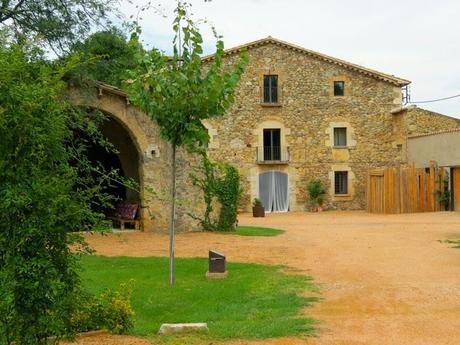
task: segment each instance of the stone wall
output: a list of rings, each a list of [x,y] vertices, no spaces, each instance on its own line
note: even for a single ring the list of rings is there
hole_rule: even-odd
[[[393,134],[394,138],[393,147],[398,149],[399,154],[397,159],[403,163],[407,163],[410,159],[408,156],[407,143],[408,137],[412,136],[432,133],[440,131],[451,130],[460,127],[460,120],[445,115],[430,111],[414,106],[410,106],[410,107],[398,109],[393,111]]]
[[[238,167],[243,178],[245,209],[250,210],[250,201],[257,196],[257,177],[260,172],[268,170],[280,170],[289,173],[290,210],[305,210],[307,203],[306,185],[311,179],[320,178],[328,188],[327,208],[346,209],[364,209],[367,168],[394,165],[398,155],[398,149],[393,144],[393,116],[390,111],[401,104],[400,86],[346,68],[273,43],[249,48],[250,61],[237,91],[236,102],[224,117],[207,121],[206,125],[212,131],[212,141],[209,147],[210,155],[217,159],[223,159]],[[287,164],[274,165],[256,164],[256,148],[262,144],[262,128],[281,128],[281,143],[289,149],[290,159]],[[261,104],[263,74],[279,74],[281,101],[275,107]],[[334,170],[349,171],[349,194],[344,196],[334,195],[332,186]],[[334,148],[331,144],[331,128],[339,125],[347,128],[348,146],[344,148]],[[333,80],[345,80],[345,96],[333,96]],[[238,59],[238,55],[227,55],[223,60],[230,66]]]
[[[401,106],[401,80],[317,54],[311,54],[299,49],[274,42],[252,46],[248,51],[250,60],[236,93],[236,101],[223,117],[204,121],[211,138],[208,149],[211,158],[228,162],[237,167],[242,177],[243,196],[241,206],[246,212],[250,210],[252,200],[258,196],[258,174],[272,170],[282,171],[288,174],[291,212],[308,209],[307,183],[314,179],[321,178],[328,190],[325,206],[330,209],[364,209],[367,175],[370,168],[393,166],[407,161],[407,136],[458,127],[459,120],[416,108],[403,110]],[[169,215],[171,164],[171,150],[169,144],[160,139],[158,126],[145,114],[129,104],[122,91],[108,87],[98,91],[100,96],[88,101],[79,96],[72,96],[79,103],[101,109],[122,124],[137,148],[139,159],[138,166],[141,186],[144,192],[141,196],[143,205],[142,217],[145,230],[167,231]],[[204,208],[202,192],[191,184],[190,174],[196,166],[200,164],[199,158],[179,149],[177,185],[178,197],[177,220],[178,231],[200,230],[199,223],[188,214],[201,215]],[[270,164],[257,161],[257,148],[263,145],[263,128],[279,128],[281,133],[281,147],[290,155],[287,161]],[[264,74],[277,74],[279,81],[279,100],[277,104],[262,104]],[[348,187],[347,195],[334,195],[334,171],[348,171]],[[343,148],[334,146],[334,127],[346,128],[347,145]],[[333,81],[345,81],[345,96],[334,96]],[[229,69],[238,59],[238,54],[228,54],[223,57],[225,66]],[[145,191],[154,190],[155,196]]]
[[[453,118],[445,115],[430,111],[417,107],[410,107],[405,111],[407,134],[408,136],[415,135],[426,134],[434,132],[448,130],[460,127],[460,119]]]
[[[144,230],[150,230],[167,231],[168,224],[169,208],[166,201],[169,191],[169,147],[164,141],[160,139],[158,126],[152,122],[147,115],[129,103],[124,95],[108,88],[100,89],[82,90],[73,88],[68,91],[68,96],[75,104],[90,108],[98,109],[106,114],[111,121],[115,121],[125,130],[125,140],[130,140],[137,151],[135,159],[128,162],[128,152],[120,151],[119,158],[133,177],[135,169],[139,178],[141,193],[140,197],[142,206],[141,213],[141,220]],[[121,141],[113,144],[121,144]],[[131,166],[126,167],[127,163]]]

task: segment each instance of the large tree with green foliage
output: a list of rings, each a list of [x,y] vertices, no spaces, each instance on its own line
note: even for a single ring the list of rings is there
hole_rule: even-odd
[[[0,3],[0,25],[4,26],[8,26],[12,28],[11,33],[17,38],[30,38],[33,36],[38,36],[45,40],[55,51],[60,51],[64,50],[73,42],[86,36],[94,26],[100,25],[104,26],[110,24],[108,13],[115,13],[119,0],[2,0]]]
[[[70,75],[71,81],[79,84],[83,84],[89,81],[100,81],[114,86],[121,87],[122,82],[125,78],[126,70],[134,68],[136,62],[135,58],[137,51],[143,49],[140,45],[133,42],[129,42],[123,32],[119,29],[115,28],[111,28],[110,30],[100,31],[92,34],[85,40],[74,44],[71,49],[71,56],[78,55],[82,62]]]
[[[64,100],[65,85],[61,78],[67,70],[67,66],[61,66],[44,61],[41,50],[27,45],[8,45],[0,41],[0,344],[45,344],[49,336],[64,336],[71,330],[70,321],[74,306],[74,297],[78,290],[79,280],[76,271],[76,262],[69,246],[81,241],[77,234],[69,235],[69,231],[88,229],[97,230],[102,223],[102,217],[92,211],[91,204],[100,191],[96,184],[88,188],[91,176],[80,162],[84,161],[82,148],[75,143],[73,134],[76,129],[97,133],[97,126]]]
[[[159,125],[161,136],[171,144],[171,205],[170,228],[170,284],[174,285],[174,241],[175,219],[176,177],[176,152],[178,147],[185,147],[192,151],[197,147],[205,145],[209,139],[208,133],[201,120],[222,116],[234,100],[234,93],[244,69],[247,58],[245,54],[233,67],[223,68],[222,59],[224,52],[224,44],[221,38],[217,36],[216,51],[208,66],[204,68],[201,57],[203,40],[198,28],[188,14],[189,5],[183,1],[178,1],[173,24],[173,28],[175,35],[173,43],[173,55],[168,57],[155,49],[145,54],[140,53],[137,60],[138,66],[131,74],[131,78],[128,90],[130,100],[148,114]]]

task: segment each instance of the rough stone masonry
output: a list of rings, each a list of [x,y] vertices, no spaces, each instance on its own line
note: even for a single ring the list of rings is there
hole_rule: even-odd
[[[237,167],[242,177],[243,195],[240,208],[249,212],[253,199],[266,192],[260,178],[261,174],[274,171],[282,173],[288,182],[285,190],[277,193],[287,197],[288,211],[299,211],[308,209],[307,183],[314,179],[321,179],[327,187],[325,209],[365,209],[367,169],[407,163],[406,141],[409,135],[449,129],[459,127],[459,120],[418,108],[402,106],[402,90],[410,81],[372,70],[269,37],[227,50],[223,60],[225,65],[230,67],[236,62],[242,49],[247,49],[249,56],[249,62],[236,93],[236,100],[225,116],[205,122],[211,138],[208,148],[211,158],[227,161]],[[159,137],[158,127],[144,114],[129,104],[126,93],[106,85],[99,85],[97,97],[79,102],[102,110],[122,125],[127,131],[126,140],[133,140],[138,151],[138,157],[134,163],[127,161],[123,164],[134,164],[139,171],[139,181],[143,191],[139,194],[143,207],[141,216],[145,230],[167,231],[170,147]],[[184,231],[200,229],[198,223],[189,217],[188,213],[200,214],[203,209],[202,193],[190,182],[191,167],[199,163],[199,159],[181,151],[178,165],[178,229]],[[271,102],[267,102],[266,92],[277,93]],[[205,68],[213,56],[203,57]],[[275,84],[267,85],[267,78],[274,78]],[[155,191],[155,195],[149,194],[146,189]],[[342,88],[336,93],[337,82]],[[266,160],[267,152],[272,156]]]

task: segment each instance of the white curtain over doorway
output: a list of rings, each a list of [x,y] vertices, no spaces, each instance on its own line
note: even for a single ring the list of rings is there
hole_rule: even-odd
[[[264,207],[266,212],[287,212],[289,208],[288,176],[288,174],[280,171],[269,171],[259,174],[259,197]]]

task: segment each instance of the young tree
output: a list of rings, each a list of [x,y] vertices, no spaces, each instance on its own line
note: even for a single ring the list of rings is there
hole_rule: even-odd
[[[174,285],[174,244],[176,184],[176,152],[178,147],[185,147],[191,151],[196,147],[205,145],[209,139],[207,130],[202,123],[203,119],[222,116],[234,100],[234,93],[244,69],[247,59],[245,53],[233,67],[228,67],[226,71],[222,65],[222,59],[224,52],[224,45],[221,37],[217,36],[216,52],[209,66],[205,69],[202,63],[202,37],[195,23],[188,15],[189,4],[178,0],[173,27],[175,35],[173,43],[173,56],[166,56],[158,51],[154,50],[146,54],[140,54],[138,58],[138,68],[131,73],[131,79],[127,88],[130,100],[148,114],[159,125],[162,138],[171,143],[171,160],[172,164],[171,177],[170,251],[170,284]]]
[[[70,231],[89,229],[97,230],[103,218],[92,211],[90,203],[99,192],[98,186],[87,188],[86,180],[90,174],[80,174],[81,165],[74,163],[82,149],[73,145],[73,129],[86,129],[86,117],[71,106],[64,99],[65,84],[60,79],[68,68],[56,66],[44,60],[41,52],[32,46],[22,45],[8,45],[0,41],[0,291],[0,344],[45,344],[50,336],[65,336],[71,330],[70,319],[75,304],[74,298],[80,284],[76,271],[76,259],[69,246],[82,240],[77,234],[69,235]]]

